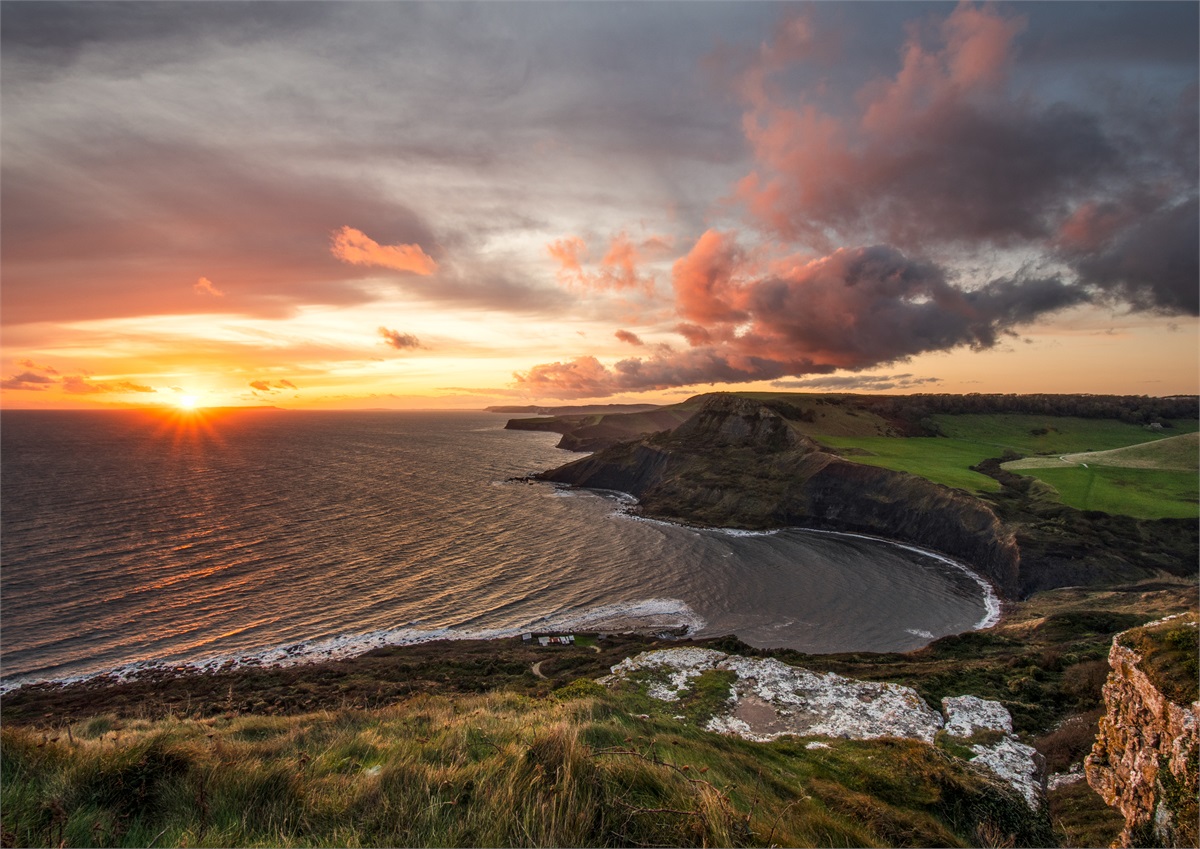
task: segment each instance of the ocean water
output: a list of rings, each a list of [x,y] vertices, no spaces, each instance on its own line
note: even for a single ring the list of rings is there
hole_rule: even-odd
[[[212,665],[235,661],[286,662],[354,654],[376,646],[446,638],[497,637],[534,629],[612,630],[685,626],[695,635],[736,634],[749,643],[816,652],[913,649],[936,637],[977,627],[998,610],[983,581],[947,559],[869,538],[793,530],[756,534],[683,527],[631,517],[628,497],[509,480],[579,457],[554,447],[558,435],[504,430],[505,416],[465,412],[211,412],[193,416],[142,412],[5,411],[0,416],[0,690],[36,680],[68,680],[100,673],[126,674],[149,665]]]

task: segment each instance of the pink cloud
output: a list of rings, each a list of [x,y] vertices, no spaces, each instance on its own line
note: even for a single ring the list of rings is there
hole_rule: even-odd
[[[675,326],[691,347],[681,352],[661,347],[646,357],[621,360],[608,367],[591,356],[540,365],[516,376],[516,386],[532,394],[568,398],[599,397],[616,393],[720,382],[742,382],[864,368],[895,362],[920,353],[963,346],[991,348],[1012,327],[1086,299],[1086,293],[1055,278],[996,279],[967,293],[955,287],[945,269],[930,261],[909,256],[891,246],[848,247],[768,275],[755,274],[755,265],[731,234],[708,231],[674,267],[675,312],[685,320]]]
[[[295,385],[287,380],[281,380],[273,384],[266,380],[258,379],[247,384],[253,389],[262,392],[274,393],[286,389],[298,389]]]
[[[30,359],[26,358],[15,361],[17,365],[36,371],[38,371],[53,375],[58,375],[59,371],[51,366],[38,364]]]
[[[194,291],[198,294],[220,297],[224,297],[224,292],[215,287],[211,280],[206,277],[200,277],[193,287]]]
[[[731,234],[709,230],[702,235],[688,254],[674,263],[672,278],[677,312],[682,317],[702,324],[736,322],[746,317],[737,304],[741,290],[735,278],[746,258]]]
[[[637,334],[623,329],[619,329],[613,334],[618,340],[636,346],[643,346],[644,342]]]
[[[848,112],[827,110],[814,86],[786,92],[783,80],[794,65],[774,53],[762,56],[742,73],[754,84],[742,87],[747,106],[742,125],[758,164],[737,186],[737,197],[755,219],[786,239],[802,239],[827,252],[851,239],[887,240],[900,247],[928,249],[933,244],[989,241],[1003,245],[1047,237],[1063,203],[1112,163],[1115,152],[1095,123],[1063,106],[1043,108],[1035,100],[1009,95],[1007,81],[1016,38],[1026,26],[1025,18],[962,3],[935,28],[911,28],[897,73],[870,81],[858,94],[856,107]]]
[[[660,236],[652,236],[636,245],[623,230],[611,238],[603,256],[592,271],[585,267],[589,258],[588,244],[580,237],[572,235],[547,244],[547,252],[559,265],[557,276],[560,283],[568,288],[601,292],[641,289],[650,294],[654,287],[653,275],[644,273],[641,266],[647,256],[660,256],[669,250],[670,241]]]
[[[416,244],[382,245],[355,228],[344,226],[334,233],[330,250],[334,257],[351,264],[382,267],[422,275],[429,275],[437,271],[437,263]]]

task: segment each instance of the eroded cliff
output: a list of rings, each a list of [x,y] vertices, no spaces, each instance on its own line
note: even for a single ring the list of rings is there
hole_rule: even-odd
[[[1086,759],[1085,768],[1088,784],[1125,817],[1125,827],[1116,846],[1194,847],[1198,845],[1197,802],[1200,749],[1200,702],[1196,701],[1196,615],[1192,614],[1173,618],[1119,634],[1114,640],[1109,658],[1111,671],[1103,690],[1106,709],[1092,753]]]

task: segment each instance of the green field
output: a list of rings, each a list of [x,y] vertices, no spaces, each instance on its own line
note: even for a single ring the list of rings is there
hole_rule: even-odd
[[[1149,519],[1166,518],[1196,518],[1200,502],[1200,483],[1195,472],[1091,466],[1034,469],[1025,472],[1054,487],[1063,503],[1081,510],[1094,510]]]
[[[823,436],[817,438],[830,447],[866,454],[849,453],[848,460],[916,474],[938,483],[975,492],[995,492],[1000,486],[994,479],[969,469],[983,460],[1002,456],[1007,451],[1027,456],[1045,455],[1049,457],[1081,452],[1105,451],[1194,432],[1200,427],[1196,421],[1175,421],[1173,427],[1157,432],[1119,421],[1030,415],[1004,414],[996,415],[940,415],[931,417],[945,436],[910,438]],[[1090,467],[1020,469],[1021,473],[1034,475],[1057,489],[1063,503],[1078,508],[1130,515],[1142,518],[1189,518],[1197,515],[1198,484],[1196,472],[1176,470]]]
[[[993,446],[969,440],[931,437],[909,438],[822,436],[819,441],[836,449],[857,449],[870,453],[850,455],[846,458],[856,462],[915,474],[945,485],[974,492],[997,492],[1001,486],[993,478],[970,470],[970,466],[1001,453]]]
[[[1020,471],[1044,468],[1061,468],[1079,465],[1188,471],[1200,468],[1200,434],[1190,433],[1117,449],[1102,451],[1065,454],[1058,457],[1036,457],[1003,463],[1004,468],[1011,471]]]
[[[1195,421],[1174,421],[1173,427],[1160,431],[1151,431],[1139,425],[1112,420],[1009,414],[996,415],[940,415],[932,417],[946,437],[963,439],[1000,449],[1006,448],[1025,455],[1070,453],[1114,449],[1200,430],[1200,424]]]

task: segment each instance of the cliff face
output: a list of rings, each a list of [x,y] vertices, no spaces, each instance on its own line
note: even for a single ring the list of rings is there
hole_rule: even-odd
[[[1125,817],[1126,824],[1117,845],[1126,846],[1156,845],[1176,847],[1197,847],[1197,824],[1198,758],[1200,754],[1200,701],[1182,705],[1167,696],[1144,668],[1146,660],[1142,653],[1128,645],[1130,631],[1115,637],[1109,658],[1111,671],[1103,692],[1107,711],[1101,722],[1097,740],[1085,763],[1087,779],[1092,788]],[[1184,627],[1195,628],[1195,617]]]
[[[962,559],[991,579],[1003,595],[1018,593],[1019,554],[1013,535],[986,504],[966,494],[908,474],[853,463],[824,452],[775,412],[752,400],[729,395],[713,395],[690,418],[670,432],[619,445],[538,476],[542,479],[588,487],[622,490],[639,497],[641,512],[657,518],[710,525],[761,528],[786,525],[863,532],[922,545]]]

